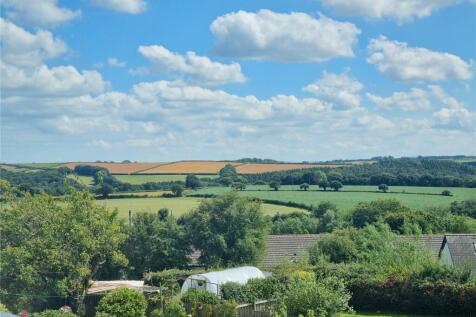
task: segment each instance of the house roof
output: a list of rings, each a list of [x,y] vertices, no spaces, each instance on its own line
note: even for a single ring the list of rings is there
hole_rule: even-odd
[[[398,237],[405,240],[418,241],[423,245],[423,247],[427,248],[435,258],[438,258],[439,256],[440,251],[442,247],[444,238],[446,236],[443,234],[423,234],[419,235],[399,235]]]
[[[269,266],[280,263],[285,260],[294,261],[298,260],[309,248],[319,241],[326,234],[286,234],[284,235],[268,235],[266,252],[262,262],[263,267]],[[423,246],[428,249],[435,258],[439,258],[439,254],[445,235],[443,234],[423,234],[421,235],[399,235],[398,237],[402,239],[416,241],[420,241]],[[193,265],[198,265],[198,259],[200,255],[200,251],[194,250],[190,256],[191,261]]]
[[[473,272],[476,272],[476,234],[447,234],[445,237],[444,243],[447,244],[451,257],[454,266],[461,268],[465,267],[466,265],[470,265]]]
[[[319,234],[288,234],[284,235],[267,235],[267,247],[265,256],[262,262],[263,265],[267,266],[277,264],[285,260],[296,261],[301,256],[324,235]]]

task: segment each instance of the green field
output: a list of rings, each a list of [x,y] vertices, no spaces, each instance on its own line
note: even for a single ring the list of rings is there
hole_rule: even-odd
[[[240,194],[261,199],[278,200],[286,202],[291,201],[308,205],[316,205],[323,201],[330,201],[337,205],[338,208],[346,210],[354,206],[359,202],[364,201],[368,201],[386,198],[394,198],[399,200],[405,205],[413,209],[423,209],[427,207],[440,206],[447,206],[453,201],[458,200],[458,201],[472,198],[476,198],[476,188],[452,188],[430,187],[394,186],[390,186],[390,192],[384,193],[376,191],[376,186],[344,186],[340,192],[318,190],[317,186],[311,186],[310,191],[303,191],[299,190],[299,186],[281,186],[278,192],[271,190],[266,186],[258,186],[252,185],[247,187],[245,191],[240,192]],[[225,187],[210,187],[198,190],[196,194],[220,194],[231,190]],[[449,197],[440,195],[426,195],[429,194],[439,194],[445,189],[449,189],[454,196]]]
[[[114,177],[123,182],[134,184],[143,184],[149,182],[157,182],[180,181],[185,181],[187,175],[176,174],[172,175],[139,175],[136,174],[132,175],[114,175]],[[204,177],[213,178],[217,178],[219,175],[195,175],[200,178]]]
[[[30,168],[38,168],[42,169],[47,168],[53,168],[57,167],[63,163],[21,163],[17,164],[14,164],[21,167]]]
[[[82,176],[70,174],[70,175],[66,176],[69,178],[74,179],[78,181],[84,185],[89,186],[93,185],[94,178],[90,176]]]
[[[129,209],[135,212],[155,212],[162,208],[167,208],[172,211],[172,214],[176,217],[182,215],[198,206],[202,199],[200,198],[185,197],[175,198],[166,198],[158,197],[156,198],[130,198],[101,200],[97,200],[97,204],[104,204],[110,208],[117,208],[119,211],[119,216],[122,218],[127,218]],[[301,209],[269,204],[262,204],[262,210],[265,214],[270,215],[278,213],[287,213]]]

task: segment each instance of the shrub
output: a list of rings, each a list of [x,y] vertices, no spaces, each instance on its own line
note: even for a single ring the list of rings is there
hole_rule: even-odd
[[[233,300],[239,303],[252,303],[258,300],[263,300],[276,298],[282,287],[282,285],[276,278],[272,277],[268,277],[263,279],[250,279],[244,286],[234,282],[230,282],[226,283],[221,286],[222,298],[226,300]]]
[[[223,300],[225,301],[222,301],[218,304],[214,306],[213,311],[213,316],[216,317],[237,317],[236,304],[234,301],[227,300]]]
[[[0,312],[9,312],[9,311],[5,305],[0,302]]]
[[[192,289],[188,289],[181,297],[181,301],[192,304],[196,303],[205,304],[210,304],[214,305],[219,303],[220,302],[220,298],[215,294],[214,294],[202,289],[196,289],[190,288]]]
[[[103,297],[100,301],[97,307],[97,313],[105,313],[113,317],[121,317],[125,316],[132,317],[144,317],[147,306],[146,300],[143,294],[137,291],[131,289],[125,288],[120,288]]]
[[[72,314],[74,313],[62,312],[58,310],[46,310],[41,312],[32,314],[31,317],[75,317],[78,315]]]
[[[163,314],[163,317],[186,317],[187,315],[186,311],[182,306],[179,301],[172,301],[165,306]]]
[[[441,195],[446,196],[452,196],[451,191],[447,190],[443,190],[441,193]]]
[[[330,277],[319,280],[313,278],[296,278],[291,281],[289,288],[285,295],[285,303],[289,316],[297,316],[300,314],[311,316],[309,311],[312,311],[315,316],[334,316],[340,312],[350,310],[348,303],[351,297],[350,293],[347,290],[343,281],[335,277]]]

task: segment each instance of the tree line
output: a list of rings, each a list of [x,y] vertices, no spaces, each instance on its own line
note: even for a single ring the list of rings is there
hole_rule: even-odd
[[[392,186],[424,186],[447,187],[476,187],[476,166],[447,160],[411,159],[382,159],[374,163],[358,164],[336,168],[320,168],[290,171],[270,172],[268,173],[244,175],[249,183],[269,183],[273,181],[278,181],[283,185],[299,185],[305,183],[312,185],[319,185],[320,178],[315,176],[317,172],[322,172],[329,178],[336,178],[345,185],[375,185],[386,184]]]

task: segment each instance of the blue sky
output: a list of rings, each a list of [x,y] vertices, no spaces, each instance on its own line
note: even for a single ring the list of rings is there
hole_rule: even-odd
[[[476,154],[475,126],[476,120],[476,4],[469,0],[392,0],[358,1],[336,0],[256,1],[74,0],[46,0],[35,2],[24,0],[3,0],[0,31],[2,110],[1,161],[16,162],[121,160],[156,161],[199,159],[234,159],[244,157],[263,157],[289,161],[365,158],[380,155],[406,156],[427,155]]]

